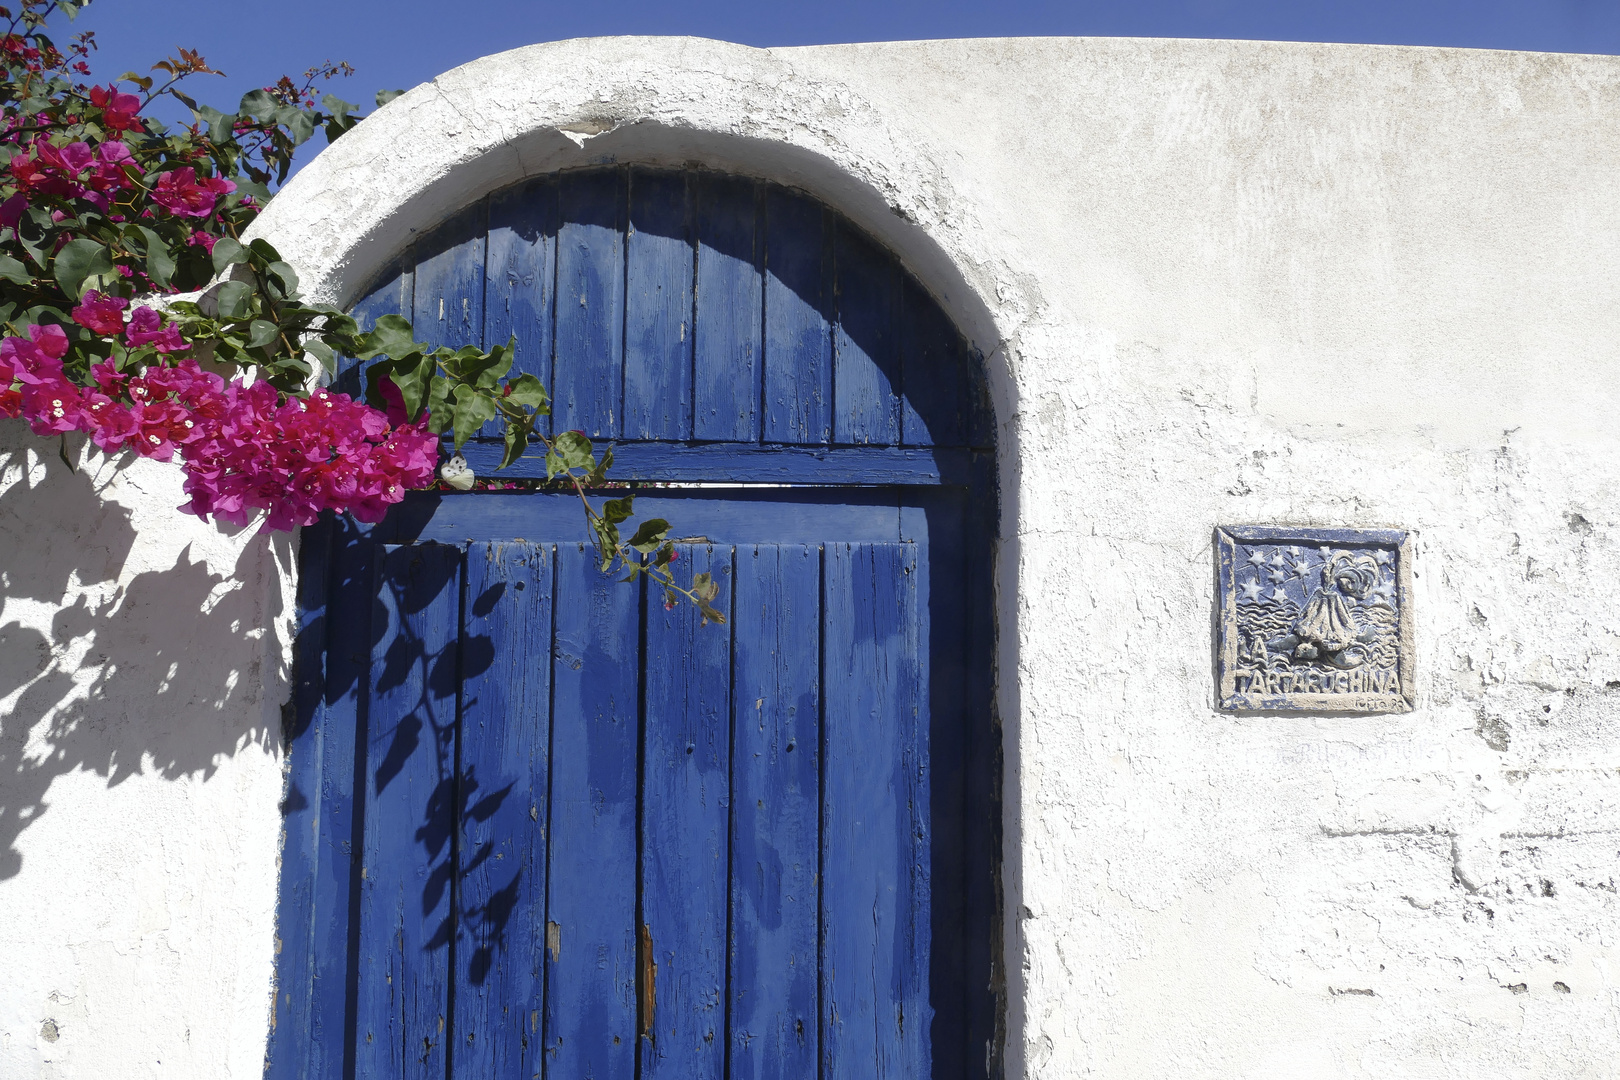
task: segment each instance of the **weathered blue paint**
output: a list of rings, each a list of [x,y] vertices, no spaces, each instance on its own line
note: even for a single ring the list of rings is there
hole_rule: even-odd
[[[931,1014],[926,979],[930,943],[927,737],[919,723],[926,704],[920,676],[918,578],[914,544],[829,544],[826,551],[822,628],[824,647],[821,996],[823,1077],[901,1079],[928,1075]]]
[[[814,199],[785,186],[694,170],[633,168],[574,169],[497,192],[421,236],[400,266],[387,270],[354,308],[363,323],[389,312],[412,314],[421,339],[437,344],[501,344],[517,336],[516,371],[534,373],[553,390],[557,409],[549,430],[576,429],[625,442],[990,449],[993,436],[980,361],[928,291],[883,246]]]
[[[890,446],[900,443],[899,266],[886,251],[848,224],[841,224],[835,235],[836,300],[838,316],[834,338],[834,441],[841,444]]]
[[[765,192],[765,315],[763,440],[768,443],[825,444],[832,441],[832,368],[833,284],[832,231],[822,206],[784,189],[772,187]]]
[[[560,177],[555,348],[553,359],[554,430],[579,430],[591,437],[615,438],[621,435],[623,375],[626,178],[621,171],[604,174],[565,173]]]
[[[462,705],[457,795],[458,841],[455,912],[458,921],[452,993],[452,1075],[529,1077],[540,1072],[540,1024],[544,994],[545,905],[533,901],[546,895],[551,733],[551,670],[543,647],[537,664],[534,647],[552,640],[555,546],[516,542],[472,544],[468,553],[465,607],[460,638]]]
[[[641,857],[641,1075],[648,1080],[720,1080],[724,1075],[726,1016],[728,848],[731,762],[731,631],[726,627],[704,626],[681,606],[667,608],[656,593],[649,595],[646,631]],[[719,611],[729,612],[734,592],[731,548],[682,543],[676,551],[692,573],[711,573],[720,584]]]
[[[763,310],[762,246],[757,226],[759,217],[757,184],[749,180],[705,174],[698,179],[696,207],[697,236],[695,342],[695,401],[693,438],[708,441],[758,441]]]
[[[370,666],[373,678],[364,783],[365,819],[358,934],[356,1076],[425,1079],[444,1075],[449,1006],[449,953],[454,924],[451,911],[458,675],[457,634],[459,622],[461,551],[445,545],[417,545],[386,548],[376,563],[377,612]]]
[[[277,1080],[391,1077],[718,1078],[969,1077],[994,1069],[997,736],[990,722],[989,536],[993,470],[977,358],[923,289],[883,250],[814,200],[783,187],[691,171],[608,168],[545,177],[495,195],[424,236],[355,310],[365,322],[398,310],[451,345],[519,337],[518,366],[556,385],[559,427],[619,433],[618,477],[782,486],[648,490],[636,510],[675,522],[681,573],[715,572],[728,625],[702,628],[689,605],[666,610],[658,591],[600,575],[571,495],[414,495],[375,527],[333,520],[305,533],[277,988],[268,1073]],[[490,472],[497,445],[475,440],[466,451],[476,470]],[[533,475],[536,454],[512,471]]]
[[[511,375],[534,374],[548,389],[553,386],[552,374],[555,319],[558,194],[554,179],[542,179],[508,189],[490,198],[484,280],[485,286],[483,341],[490,347],[503,345],[515,337],[519,343]],[[499,438],[503,432],[493,420],[481,433],[488,438]],[[542,418],[541,431],[549,433],[548,418]]]
[[[633,170],[629,183],[629,210],[626,246],[626,294],[624,380],[625,438],[638,440],[683,441],[691,436],[693,358],[692,294],[693,289],[690,187],[688,176],[680,172]]]
[[[821,545],[742,545],[737,550],[733,612],[735,691],[734,713],[731,932],[731,1076],[737,1080],[816,1078],[819,1057],[818,952],[820,914],[818,885],[820,809]]]
[[[622,586],[596,569],[593,549],[577,542],[559,546],[556,630],[553,645],[553,760],[561,764],[552,777],[551,841],[547,907],[548,956],[544,1043],[549,1075],[631,1080],[635,1072],[637,971],[635,954],[639,633],[639,590]]]

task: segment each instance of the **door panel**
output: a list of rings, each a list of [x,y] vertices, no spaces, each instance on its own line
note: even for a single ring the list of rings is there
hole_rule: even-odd
[[[927,739],[920,672],[916,555],[912,545],[835,544],[826,546],[822,627],[825,640],[824,785],[822,837],[822,981],[825,1078],[896,1078],[928,1075],[927,959],[928,955]]]
[[[731,750],[731,627],[702,624],[688,604],[666,607],[659,593],[650,590],[647,603],[642,812],[641,1029],[642,1076],[648,1080],[719,1080],[724,1075]],[[710,573],[719,584],[718,609],[729,616],[734,593],[731,548],[684,544],[676,548],[681,574]]]
[[[737,550],[733,613],[735,702],[734,711],[731,932],[731,1076],[736,1080],[794,1080],[817,1077],[819,1021],[818,962],[821,726],[820,671],[821,547],[805,545],[746,545]]]
[[[704,628],[688,604],[665,610],[659,590],[600,575],[573,496],[534,493],[414,494],[374,527],[331,518],[302,534],[296,714],[288,726],[289,776],[270,1075],[279,1080],[784,1078],[979,1076],[997,1073],[997,732],[991,717],[990,547],[994,454],[981,363],[942,306],[893,254],[831,207],[791,187],[689,167],[602,166],[553,173],[492,193],[417,234],[352,309],[365,326],[392,312],[410,316],[424,342],[518,346],[513,373],[533,372],[555,395],[542,429],[618,439],[616,477],[694,485],[644,489],[635,510],[676,523],[682,575],[715,573],[729,623]],[[482,476],[503,456],[493,423],[462,449]],[[543,448],[534,445],[504,476],[544,477]],[[342,361],[335,387],[361,394],[360,366]]]
[[[461,641],[462,688],[457,897],[459,919],[452,993],[454,1043],[452,1075],[526,1078],[539,1074],[544,986],[545,911],[547,851],[550,818],[551,668],[545,649],[534,646],[552,639],[555,546],[519,542],[473,543],[467,553],[464,624]]]
[[[638,696],[640,591],[601,573],[588,544],[559,544],[555,636],[551,652],[554,679],[551,864],[548,889],[545,1043],[550,1075],[595,1080],[629,1080],[634,1076],[636,1001],[635,928],[636,907]],[[545,663],[544,642],[505,642],[496,647],[531,649],[537,662]]]
[[[442,1076],[448,1011],[449,945],[452,932],[451,900],[453,805],[456,716],[460,551],[442,544],[385,548],[376,564],[377,638],[371,653],[370,736],[366,747],[364,848],[360,890],[357,1075],[422,1078]]]
[[[963,978],[984,970],[987,922],[972,919],[984,863],[971,847],[963,808],[975,767],[963,582],[962,495],[868,494],[837,504],[816,492],[665,492],[657,501],[719,535],[678,545],[680,574],[713,573],[728,624],[705,627],[689,604],[666,609],[661,591],[600,574],[591,548],[561,532],[579,528],[577,500],[561,496],[416,498],[399,520],[372,528],[344,525],[329,555],[329,638],[321,805],[336,836],[319,829],[322,875],[342,888],[349,836],[359,853],[349,906],[331,895],[308,914],[314,971],[307,1076],[327,1078],[465,1077],[708,1078],[943,1077],[967,1075],[982,998]],[[770,544],[736,538],[810,531],[820,521],[819,542]],[[361,796],[346,814],[341,793],[348,782]]]

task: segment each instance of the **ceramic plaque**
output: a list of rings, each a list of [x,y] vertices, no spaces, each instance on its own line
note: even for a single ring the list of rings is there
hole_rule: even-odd
[[[1413,707],[1413,663],[1411,602],[1411,547],[1405,531],[1226,526],[1216,529],[1218,596],[1218,702],[1228,711],[1399,712]]]

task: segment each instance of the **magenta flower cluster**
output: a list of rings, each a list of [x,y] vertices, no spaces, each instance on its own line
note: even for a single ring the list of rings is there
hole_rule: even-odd
[[[38,435],[83,431],[108,454],[127,449],[162,462],[180,456],[189,500],[180,510],[241,525],[256,511],[267,511],[264,528],[282,530],[313,523],[324,509],[348,512],[361,521],[378,522],[407,489],[427,487],[433,480],[439,439],[426,429],[427,416],[410,425],[397,401],[387,415],[343,394],[319,390],[305,398],[283,397],[265,382],[226,381],[189,357],[152,364],[136,375],[120,374],[109,360],[92,365],[95,387],[81,387],[63,374],[62,361],[69,343],[60,326],[29,326],[27,336],[0,340],[0,417],[23,417]],[[177,331],[149,307],[136,308],[126,325],[121,317],[127,301],[90,292],[73,314],[76,321],[100,336],[121,335],[126,346],[152,345],[165,354],[185,348]]]
[[[46,136],[35,137],[30,151],[13,156],[8,167],[19,192],[0,205],[0,225],[15,227],[31,203],[30,196],[53,196],[70,199],[82,199],[105,213],[121,192],[135,189],[142,170],[123,141],[105,141],[94,148],[82,141],[57,147]],[[194,168],[186,166],[157,174],[149,199],[174,217],[206,219],[214,212],[219,198],[237,190],[233,181],[216,177],[198,178]]]
[[[0,206],[0,224],[13,228],[28,207],[31,195],[85,200],[105,212],[119,193],[137,187],[135,178],[142,172],[125,143],[118,141],[103,142],[93,149],[86,142],[76,142],[59,147],[52,144],[46,136],[35,137],[30,151],[18,154],[11,159],[9,168],[19,192]]]

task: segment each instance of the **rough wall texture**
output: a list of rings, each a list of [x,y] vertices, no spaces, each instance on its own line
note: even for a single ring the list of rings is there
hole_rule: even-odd
[[[606,159],[710,162],[800,184],[837,204],[903,252],[990,356],[1002,451],[1000,707],[1007,733],[1009,1076],[1349,1078],[1610,1077],[1620,1050],[1620,650],[1617,258],[1620,254],[1620,59],[1255,43],[1044,40],[908,43],[762,52],[691,40],[605,39],[523,49],[460,68],[396,101],[305,169],[262,223],[325,299],[347,300],[414,229],[521,175]],[[192,526],[172,515],[173,479],[136,469],[109,481],[49,475],[44,457],[8,450],[0,500],[6,552],[0,677],[0,956],[23,955],[23,977],[0,980],[0,1072],[32,1077],[157,1074],[124,1051],[163,1042],[166,1076],[249,1075],[262,1051],[272,939],[285,548]],[[1394,524],[1417,534],[1418,709],[1398,717],[1230,718],[1213,711],[1211,528],[1220,523]],[[175,575],[176,590],[140,589],[143,574]],[[38,538],[51,520],[69,523],[43,555]]]
[[[98,455],[70,474],[52,444],[36,439],[17,420],[0,422],[0,1077],[251,1077],[261,1073],[272,952],[278,836],[280,706],[285,697],[290,538],[220,530],[175,513],[183,498],[178,470],[148,462],[113,463]]]

